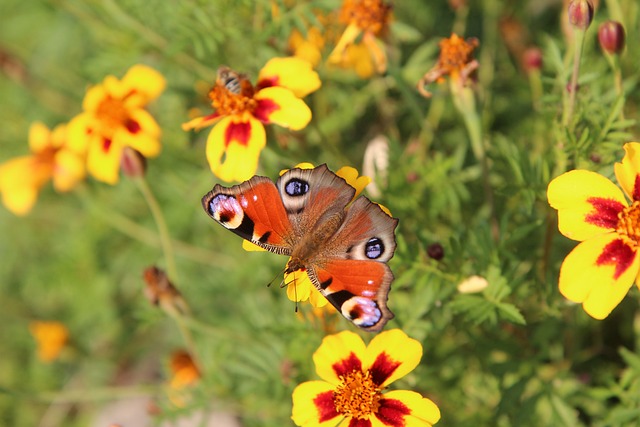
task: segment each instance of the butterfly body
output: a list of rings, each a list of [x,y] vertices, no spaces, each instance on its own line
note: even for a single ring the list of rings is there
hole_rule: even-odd
[[[283,174],[275,184],[266,177],[255,176],[241,184],[228,188],[217,184],[202,200],[204,209],[214,220],[243,238],[271,252],[290,256],[285,273],[305,271],[316,288],[348,319],[364,330],[379,331],[393,315],[386,305],[387,296],[394,276],[386,263],[393,255],[396,246],[394,232],[398,220],[384,213],[380,207],[363,196],[353,199],[356,190],[322,164],[314,169],[292,169]]]

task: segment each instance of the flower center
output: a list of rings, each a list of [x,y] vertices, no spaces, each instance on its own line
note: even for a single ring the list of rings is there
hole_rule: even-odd
[[[376,413],[380,406],[381,392],[381,388],[373,382],[369,370],[365,373],[355,370],[341,377],[342,383],[337,388],[333,396],[334,405],[337,412],[358,419],[367,419],[372,413]]]
[[[247,96],[242,93],[236,94],[232,92],[223,86],[216,85],[209,91],[209,97],[211,100],[212,106],[220,116],[234,115],[241,114],[244,112],[252,112],[255,108],[258,102],[252,97]]]
[[[104,135],[109,135],[113,134],[113,131],[119,127],[125,125],[130,121],[128,113],[124,106],[122,101],[108,97],[103,101],[102,101],[95,112],[103,126],[104,132],[100,132]]]
[[[618,221],[616,231],[627,243],[630,243],[633,248],[637,247],[640,243],[640,201],[634,201],[631,205],[618,214]]]
[[[342,7],[340,17],[341,21],[354,24],[359,28],[377,35],[383,32],[386,28],[390,19],[392,6],[380,0],[345,0]]]
[[[441,52],[439,59],[439,65],[444,74],[449,74],[451,75],[456,74],[462,71],[468,63],[472,61],[472,54],[474,50],[478,45],[478,41],[474,39],[467,41],[453,33],[449,39],[443,39],[440,43]]]

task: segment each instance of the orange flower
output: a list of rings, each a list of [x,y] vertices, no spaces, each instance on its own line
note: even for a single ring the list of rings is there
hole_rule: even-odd
[[[29,329],[37,344],[38,358],[44,362],[50,362],[57,359],[68,340],[68,331],[63,323],[52,321],[34,321],[29,324]]]
[[[172,375],[169,385],[170,389],[169,398],[176,406],[181,407],[185,406],[187,396],[185,392],[185,389],[195,384],[201,377],[200,371],[189,353],[184,350],[178,350],[172,354],[170,362],[170,368]]]
[[[58,192],[65,192],[70,190],[85,177],[84,159],[79,153],[69,148],[67,141],[67,125],[58,125],[51,131],[42,123],[36,122],[31,125],[29,132],[29,146],[33,154],[12,159],[0,165],[0,191],[3,203],[12,213],[22,216],[30,212],[36,202],[39,191],[52,178],[54,187]]]
[[[445,81],[444,77],[449,76],[451,84],[460,87],[465,86],[471,74],[477,69],[479,65],[478,61],[473,58],[473,51],[478,47],[479,43],[477,39],[473,38],[465,40],[453,33],[450,38],[442,39],[440,43],[440,55],[437,64],[429,71],[424,75],[418,84],[418,89],[423,96],[430,97],[431,93],[424,87],[434,82],[441,83]]]
[[[144,108],[149,102],[157,98],[165,88],[166,82],[161,74],[149,67],[142,65],[134,65],[120,81],[114,76],[107,76],[102,83],[88,89],[83,102],[84,112],[75,117],[69,124],[69,141],[78,150],[87,151],[87,168],[90,174],[98,180],[110,184],[116,184],[119,178],[118,174],[124,147],[130,147],[146,157],[155,157],[161,152],[160,140],[161,130],[153,117]]]
[[[264,124],[275,124],[294,130],[299,130],[305,127],[311,119],[311,110],[300,98],[318,89],[321,83],[317,74],[312,69],[308,62],[295,57],[270,59],[259,73],[258,82],[254,87],[244,75],[222,66],[218,71],[216,82],[209,94],[214,112],[206,116],[196,118],[182,125],[184,130],[197,129],[214,125],[207,140],[206,154],[212,172],[224,181],[244,181],[254,175],[257,169],[259,154],[266,144],[266,136]]]
[[[363,51],[359,48],[364,46],[372,61],[376,72],[381,73],[385,72],[387,67],[387,60],[382,44],[382,40],[388,32],[390,22],[392,18],[392,5],[380,0],[344,0],[340,12],[340,21],[348,25],[328,59],[329,63],[336,64],[353,63],[355,57],[358,64],[363,63],[358,59]],[[354,43],[361,36],[361,43]],[[358,73],[362,76],[363,69]],[[350,47],[356,47],[355,51]]]

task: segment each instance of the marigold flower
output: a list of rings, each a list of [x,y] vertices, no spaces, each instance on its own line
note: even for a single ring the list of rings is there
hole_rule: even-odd
[[[382,0],[344,0],[340,11],[339,20],[348,25],[328,59],[329,63],[342,65],[345,61],[352,62],[354,57],[348,58],[355,54],[356,59],[360,51],[358,47],[355,51],[349,51],[351,46],[364,46],[373,62],[376,71],[381,74],[387,70],[387,58],[381,40],[387,35],[392,16],[392,5]],[[355,43],[360,36],[361,43]],[[358,64],[364,63],[358,60]]]
[[[53,321],[34,321],[29,324],[29,328],[31,335],[36,339],[38,358],[44,362],[50,362],[58,358],[61,352],[68,340],[69,334],[65,325],[59,322]]]
[[[353,427],[358,426],[431,426],[440,420],[440,411],[434,402],[413,391],[396,390],[383,393],[389,384],[411,372],[419,363],[422,353],[422,347],[418,341],[410,338],[401,330],[393,329],[379,334],[366,346],[361,338],[355,333],[347,331],[325,337],[321,345],[313,356],[317,374],[323,380],[305,382],[296,387],[292,396],[293,401],[292,418],[297,426],[331,426],[336,425]]]
[[[170,389],[169,398],[175,406],[182,407],[186,405],[187,395],[185,389],[196,384],[201,377],[201,373],[190,354],[184,350],[177,350],[172,354],[170,362],[170,368],[172,375],[169,385]]]
[[[604,319],[620,303],[634,282],[640,287],[640,259],[638,248],[640,241],[640,143],[632,142],[624,145],[625,155],[621,163],[616,163],[614,167],[616,177],[625,194],[611,181],[599,174],[584,170],[574,170],[563,174],[551,181],[548,187],[547,194],[549,204],[558,211],[559,230],[565,237],[582,242],[567,255],[560,269],[559,290],[569,300],[582,304],[585,311],[595,319]],[[624,194],[631,200],[629,204]]]
[[[51,131],[43,124],[37,121],[31,125],[29,132],[29,144],[32,155],[18,157],[10,160],[0,165],[0,191],[3,203],[12,213],[22,216],[30,212],[36,202],[39,191],[47,181],[52,180],[55,189],[60,192],[70,191],[85,175],[84,159],[81,154],[69,148],[67,141],[67,125],[58,125]]]
[[[110,184],[117,183],[121,160],[124,147],[130,147],[147,158],[157,156],[161,150],[160,138],[161,130],[153,117],[144,108],[149,102],[157,98],[165,88],[166,82],[161,74],[149,67],[142,65],[136,65],[129,69],[121,80],[111,75],[106,77],[103,82],[88,89],[83,102],[83,112],[74,118],[69,125],[69,141],[76,149],[87,151],[87,168],[90,174],[98,180]]]
[[[461,87],[466,85],[472,73],[477,69],[479,65],[478,61],[473,58],[473,52],[479,45],[479,41],[474,38],[464,39],[453,33],[450,38],[445,38],[440,41],[440,55],[437,64],[422,77],[418,84],[418,89],[423,96],[430,97],[431,93],[424,87],[434,82],[441,83],[445,81],[444,77],[448,75],[451,83]]]
[[[294,130],[299,130],[305,127],[311,119],[311,110],[300,98],[318,89],[321,84],[318,76],[307,61],[295,57],[270,59],[260,72],[255,87],[244,75],[222,66],[218,71],[216,82],[209,94],[212,106],[215,110],[212,114],[194,119],[182,125],[184,130],[199,129],[215,124],[207,139],[206,155],[212,172],[224,181],[244,181],[254,175],[257,169],[259,154],[266,144],[266,134],[263,124],[275,124]]]

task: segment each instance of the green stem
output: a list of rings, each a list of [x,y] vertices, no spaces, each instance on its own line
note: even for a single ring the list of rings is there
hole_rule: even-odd
[[[578,85],[578,79],[580,68],[580,63],[584,42],[585,30],[575,29],[574,32],[574,50],[573,67],[569,90],[569,96],[564,108],[563,112],[562,125],[572,131],[571,121],[574,113],[576,96]]]
[[[179,282],[178,279],[177,270],[169,233],[167,225],[162,211],[145,178],[143,177],[133,177],[132,181],[137,185],[149,207],[157,227],[161,244],[165,259],[167,274],[173,282]]]

